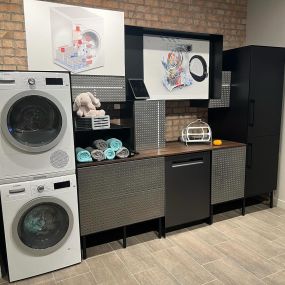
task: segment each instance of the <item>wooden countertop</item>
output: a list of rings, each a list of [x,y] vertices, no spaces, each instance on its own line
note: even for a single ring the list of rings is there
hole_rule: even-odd
[[[124,159],[105,160],[100,162],[77,163],[77,167],[79,168],[92,166],[103,165],[113,163],[117,163],[135,160],[145,159],[149,158],[164,157],[177,155],[194,153],[207,151],[211,151],[219,149],[231,148],[245,146],[245,144],[237,142],[223,140],[223,144],[220,146],[214,146],[210,144],[204,144],[200,143],[190,144],[186,147],[185,143],[180,142],[176,142],[166,143],[166,147],[158,149],[145,150],[141,151],[137,154],[135,156]]]

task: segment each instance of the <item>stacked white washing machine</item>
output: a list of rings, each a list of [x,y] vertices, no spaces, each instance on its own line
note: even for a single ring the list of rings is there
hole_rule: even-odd
[[[81,262],[81,255],[78,210],[77,187],[75,172],[75,163],[73,129],[69,73],[63,72],[0,72],[0,188],[2,209],[10,282],[41,274]]]

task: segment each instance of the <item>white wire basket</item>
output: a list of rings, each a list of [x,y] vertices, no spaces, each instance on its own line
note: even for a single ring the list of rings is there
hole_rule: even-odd
[[[198,119],[188,124],[187,127],[183,128],[181,134],[181,141],[185,142],[186,144],[191,143],[202,143],[200,142],[207,143],[212,143],[212,132],[210,126],[206,123],[201,120],[202,119]]]

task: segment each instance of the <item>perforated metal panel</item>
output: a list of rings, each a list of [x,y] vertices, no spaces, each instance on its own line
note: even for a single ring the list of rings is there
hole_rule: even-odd
[[[77,95],[83,92],[94,92],[96,89],[96,96],[103,102],[121,102],[126,101],[125,84],[125,77],[121,76],[107,76],[85,75],[71,75],[71,81],[72,95],[73,101]]]
[[[150,100],[146,101],[134,101],[134,119],[135,141],[135,148],[138,152],[140,150],[153,149],[160,148],[165,146],[165,101],[155,101]]]
[[[211,108],[223,108],[230,107],[230,96],[231,78],[231,72],[229,71],[223,71],[222,74],[222,81],[221,98],[219,99],[211,99],[210,98],[208,107]]]
[[[244,196],[245,174],[246,152],[246,146],[242,147],[230,148],[225,149],[213,150],[212,153],[212,184],[211,203],[212,205],[241,198],[245,197]]]
[[[81,234],[86,235],[122,226],[152,219],[164,216],[165,176],[164,158],[154,158],[134,161],[110,164],[98,166],[79,168],[78,173],[79,201],[81,228]]]

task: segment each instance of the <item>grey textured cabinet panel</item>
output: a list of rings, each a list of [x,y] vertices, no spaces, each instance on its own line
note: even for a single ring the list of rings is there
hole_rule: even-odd
[[[164,158],[159,158],[147,159],[111,164],[80,168],[78,170],[78,182],[79,200],[81,231],[82,236],[122,226],[152,219],[164,216],[165,192],[165,167]]]
[[[212,205],[233,200],[245,197],[244,196],[245,178],[246,149],[246,146],[242,147],[230,148],[214,150],[212,152],[212,184],[211,203]]]

